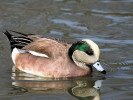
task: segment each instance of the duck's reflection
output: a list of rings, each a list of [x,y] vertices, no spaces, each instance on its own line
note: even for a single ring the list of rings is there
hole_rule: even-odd
[[[100,88],[102,84],[103,78],[101,80],[101,76],[99,79],[95,79],[97,78],[87,76],[87,77],[72,78],[58,79],[60,78],[55,79],[49,78],[44,78],[38,77],[28,74],[21,72],[14,72],[12,76],[12,78],[14,81],[12,84],[15,86],[24,88],[31,92],[48,93],[59,93],[68,92],[73,96],[81,100],[83,99],[90,100],[100,100]]]

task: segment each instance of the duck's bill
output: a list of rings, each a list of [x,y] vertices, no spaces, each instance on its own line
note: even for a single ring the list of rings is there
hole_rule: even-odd
[[[93,64],[93,68],[94,67],[99,71],[104,74],[106,74],[106,72],[101,65],[100,62],[97,62]]]

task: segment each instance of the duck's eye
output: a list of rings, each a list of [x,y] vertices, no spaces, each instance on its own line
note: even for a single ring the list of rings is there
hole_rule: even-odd
[[[86,51],[87,54],[91,56],[92,54],[93,56],[93,52],[90,48],[88,51]]]
[[[93,52],[85,52],[89,55],[93,55]]]

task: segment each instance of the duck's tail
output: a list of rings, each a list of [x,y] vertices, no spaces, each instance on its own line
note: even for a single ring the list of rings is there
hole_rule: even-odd
[[[20,36],[15,36],[10,33],[8,32],[10,31],[5,30],[7,31],[3,32],[4,36],[5,34],[8,39],[10,43],[11,48],[11,52],[14,48],[22,49],[25,45],[27,45],[33,41],[29,38],[28,39],[28,35],[27,34],[19,33],[21,32],[11,31],[12,32],[22,35]]]
[[[3,32],[3,33],[8,39],[10,42],[12,40],[12,36],[14,36],[7,31]]]

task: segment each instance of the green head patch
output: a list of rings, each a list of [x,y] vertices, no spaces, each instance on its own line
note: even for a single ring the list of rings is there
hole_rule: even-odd
[[[77,44],[76,46],[75,44],[74,51],[76,50],[80,50],[85,52],[90,50],[90,46],[87,44]]]
[[[69,50],[69,55],[71,59],[73,53],[75,50],[79,50],[84,52],[88,54],[89,55],[93,55],[93,52],[89,44],[88,44],[84,41],[79,41],[73,44],[72,45]]]

